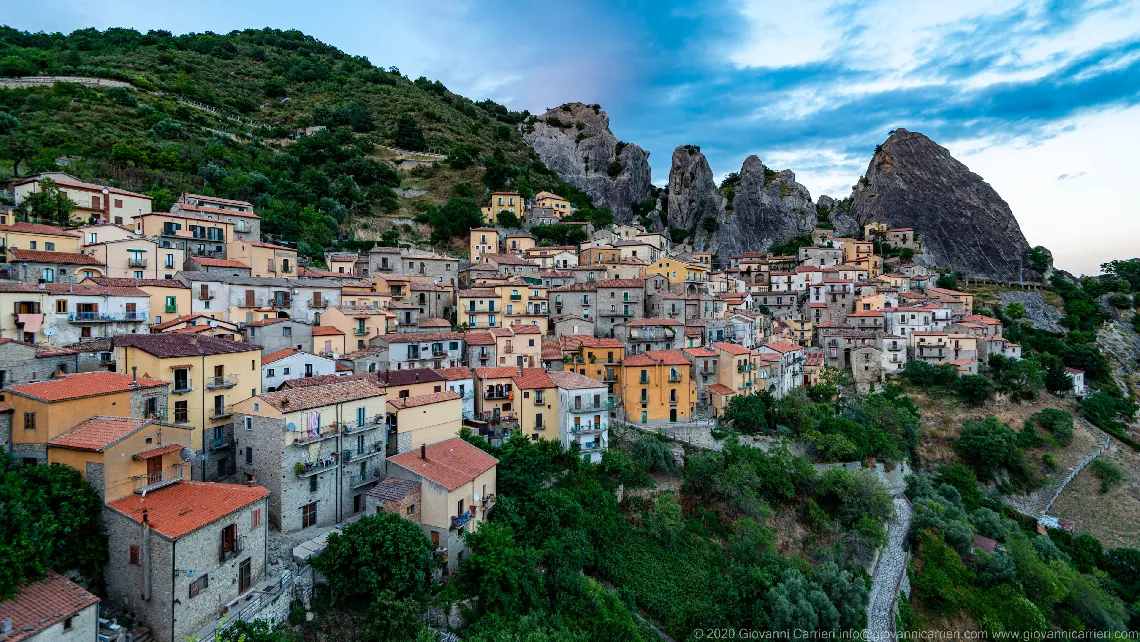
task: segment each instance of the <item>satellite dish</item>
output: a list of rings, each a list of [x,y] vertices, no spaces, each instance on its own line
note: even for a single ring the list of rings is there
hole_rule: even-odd
[[[331,354],[331,358],[335,360],[339,358],[339,355],[335,352]]]
[[[45,328],[43,331],[46,337],[47,336],[52,336],[55,334],[55,330],[52,328]]]
[[[480,493],[476,490],[473,495],[474,502],[478,502],[480,499]]]
[[[104,188],[101,190],[102,194],[106,195],[109,194],[109,190],[106,188]]]
[[[212,320],[208,323],[211,328],[215,328],[218,327],[217,321]]]
[[[194,450],[188,447],[184,447],[180,452],[181,460],[188,462],[192,462],[196,458],[196,454]]]

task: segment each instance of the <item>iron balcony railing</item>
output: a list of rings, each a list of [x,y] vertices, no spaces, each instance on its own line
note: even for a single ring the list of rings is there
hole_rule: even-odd
[[[359,451],[352,449],[345,449],[341,451],[341,457],[342,463],[346,463],[350,461],[358,460],[363,458],[373,456],[383,451],[385,447],[383,443],[377,442],[370,446],[366,446],[364,450]]]
[[[459,529],[464,527],[472,518],[472,512],[468,509],[460,515],[451,518],[451,529]]]
[[[129,258],[128,263],[129,267],[136,268],[145,268],[148,264],[148,260],[145,258]]]
[[[352,478],[351,487],[354,489],[379,480],[382,476],[379,468],[371,468],[366,471],[366,473],[362,476],[357,473],[350,473],[350,478]]]
[[[232,437],[225,436],[227,437],[216,438],[212,439],[210,445],[210,450],[214,451],[226,449],[233,445]]]
[[[183,465],[180,463],[163,470],[157,472],[131,477],[134,484],[134,492],[139,493],[148,492],[177,482],[183,480]]]
[[[222,406],[214,406],[211,411],[210,419],[215,420],[231,416],[233,415],[232,404],[225,404]]]
[[[368,328],[356,327],[354,330],[354,335],[359,336],[368,335]]]
[[[304,478],[327,471],[339,465],[338,457],[329,457],[316,462],[309,462],[299,463],[295,468],[295,472],[298,477]]]
[[[303,429],[292,431],[293,437],[292,445],[297,446],[304,446],[338,436],[340,427],[337,423],[325,426],[321,426],[318,433],[314,435]]]
[[[198,292],[198,300],[212,300],[216,298],[216,293],[212,291],[208,291],[204,292]],[[251,305],[246,307],[252,307]]]
[[[611,400],[607,400],[596,403],[590,402],[591,403],[575,404],[570,406],[569,411],[572,412],[592,412],[612,408],[613,404]]]
[[[606,428],[600,423],[587,423],[589,424],[576,425],[572,426],[571,431],[572,434],[589,434],[603,431]]]
[[[102,322],[146,321],[149,318],[147,312],[131,311],[119,311],[111,312],[89,311],[70,312],[67,319],[71,322],[91,322],[95,323]]]
[[[206,382],[207,388],[213,390],[233,387],[237,385],[239,381],[239,375],[235,374],[230,374],[228,375],[216,376],[208,377]]]

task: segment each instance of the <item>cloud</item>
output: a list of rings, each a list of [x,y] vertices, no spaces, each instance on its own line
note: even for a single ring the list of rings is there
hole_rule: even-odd
[[[1056,180],[1058,181],[1062,181],[1075,179],[1086,175],[1087,172],[1083,172],[1071,173],[1065,173],[1058,176]]]

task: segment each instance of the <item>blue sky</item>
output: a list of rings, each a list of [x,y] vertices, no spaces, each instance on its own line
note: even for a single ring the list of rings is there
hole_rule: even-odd
[[[1136,154],[1140,141],[1140,0],[928,0],[921,2],[833,0],[706,2],[399,2],[164,2],[48,0],[6,7],[3,21],[19,28],[65,32],[86,26],[221,32],[248,27],[296,28],[381,66],[395,65],[412,78],[424,74],[473,99],[490,97],[511,107],[539,112],[567,101],[598,102],[609,114],[615,135],[649,149],[655,183],[666,182],[672,148],[683,143],[701,145],[718,177],[738,169],[746,155],[756,154],[772,168],[793,170],[814,195],[845,196],[888,131],[899,126],[927,134],[988,180],[1012,207],[1030,243],[1052,248],[1060,268],[1093,274],[1102,260],[1140,256],[1140,218],[1133,212]]]

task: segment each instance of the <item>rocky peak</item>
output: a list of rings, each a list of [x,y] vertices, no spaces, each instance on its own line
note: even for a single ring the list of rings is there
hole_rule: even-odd
[[[651,177],[647,151],[634,144],[621,143],[610,131],[608,115],[597,106],[580,103],[568,103],[532,118],[521,125],[523,137],[548,167],[558,174],[563,180],[587,193],[596,207],[607,207],[612,209],[617,223],[628,223],[632,217],[632,206],[650,196]]]
[[[740,182],[735,191],[732,216],[720,232],[720,248],[731,253],[768,250],[772,245],[802,234],[809,233],[816,223],[816,207],[807,188],[796,181],[795,174],[789,170],[776,172],[766,167],[757,156],[751,155],[745,159],[740,172]]]
[[[700,148],[692,145],[686,145],[675,148],[672,157],[668,188],[667,218],[670,227],[694,231],[705,219],[712,218],[717,224],[725,218],[725,199],[720,193],[714,180],[710,166]]]
[[[915,260],[926,265],[948,268],[968,275],[1017,280],[1022,269],[1027,278],[1034,277],[1026,257],[1029,247],[1008,205],[985,180],[953,157],[949,151],[920,133],[897,129],[876,149],[866,174],[853,189],[850,213],[860,226],[873,221],[880,221],[896,227],[913,227],[922,242],[922,252]]]

